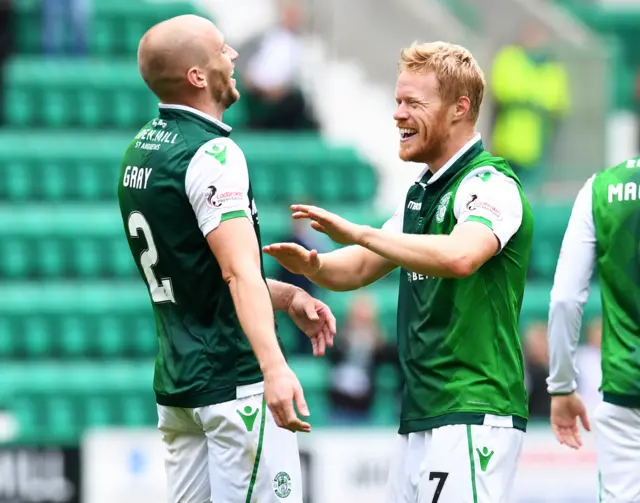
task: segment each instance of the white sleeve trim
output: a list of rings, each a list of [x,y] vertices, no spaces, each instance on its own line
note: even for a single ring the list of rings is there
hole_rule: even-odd
[[[201,231],[205,237],[219,226],[223,215],[235,211],[243,211],[251,219],[250,203],[248,198],[249,180],[246,161],[240,148],[231,139],[223,137],[213,139],[202,146],[193,157],[188,167],[185,178],[185,190],[197,219]]]
[[[585,184],[576,198],[566,232],[564,236],[555,274],[550,303],[548,332],[550,367],[550,375],[547,381],[549,393],[570,393],[576,389],[578,372],[576,361],[576,352],[579,340],[584,305],[589,297],[590,283],[596,259],[596,237],[592,209],[592,192],[593,176]]]
[[[521,226],[523,214],[523,207],[520,192],[515,181],[501,173],[491,166],[476,168],[464,178],[457,191],[454,203],[454,212],[458,225],[467,221],[479,221],[487,224],[499,240],[501,251]]]

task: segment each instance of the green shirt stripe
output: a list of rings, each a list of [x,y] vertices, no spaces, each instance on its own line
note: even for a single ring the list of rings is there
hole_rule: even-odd
[[[489,220],[483,217],[478,216],[474,215],[470,215],[465,221],[468,222],[476,222],[481,223],[485,225],[490,229],[493,230],[493,223]]]
[[[228,220],[237,218],[246,217],[246,213],[242,210],[235,210],[237,211],[233,211],[223,214],[221,218],[221,222],[227,221]]]
[[[474,452],[472,437],[471,426],[466,425],[467,432],[468,448],[470,464],[471,482],[473,498],[473,503],[478,503],[476,483]]]
[[[263,397],[261,411],[261,419],[259,435],[256,454],[254,465],[247,494],[246,503],[252,503],[252,497],[255,486],[263,445],[265,425],[266,423],[266,400],[264,396]]]

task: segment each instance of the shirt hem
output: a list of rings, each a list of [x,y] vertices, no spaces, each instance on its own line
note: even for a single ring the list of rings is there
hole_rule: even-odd
[[[636,395],[625,395],[617,394],[609,392],[603,392],[603,401],[611,404],[623,407],[630,408],[640,408],[640,396]]]
[[[485,425],[485,416],[493,414],[465,412],[455,412],[452,413],[430,418],[410,420],[401,420],[398,433],[403,435],[410,433],[420,432],[450,425]],[[527,419],[523,417],[515,415],[506,415],[503,417],[511,417],[512,421],[512,428],[525,432],[527,427]]]
[[[237,399],[238,387],[261,383],[264,378],[260,375],[255,378],[241,381],[239,381],[233,386],[226,387],[200,393],[185,393],[169,395],[156,392],[156,402],[158,405],[183,408],[195,408],[208,406],[231,401]]]

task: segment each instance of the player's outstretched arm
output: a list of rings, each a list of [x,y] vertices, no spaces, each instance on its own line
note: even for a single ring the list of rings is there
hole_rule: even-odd
[[[472,274],[506,245],[522,224],[523,208],[521,195],[515,181],[490,166],[475,169],[467,175],[458,188],[453,203],[453,215],[458,223],[449,235],[435,234],[404,234],[403,229],[404,225],[405,201],[401,204],[393,217],[380,230],[356,224],[318,207],[303,205],[292,205],[293,218],[309,218],[314,229],[327,235],[339,244],[357,244],[392,263],[415,273],[436,277],[463,278]]]
[[[221,222],[218,227],[205,237],[221,268],[223,277],[229,286],[238,318],[263,371],[265,383],[265,397],[278,425],[293,431],[310,431],[310,425],[297,417],[294,407],[294,401],[303,417],[309,415],[300,384],[296,376],[287,364],[277,341],[271,298],[266,284],[261,276],[259,247],[253,226],[247,218],[234,218]]]
[[[263,251],[277,259],[283,267],[295,274],[304,275],[316,284],[324,288],[334,291],[349,291],[358,289],[368,285],[389,274],[398,265],[360,246],[350,246],[328,253],[320,254],[315,250],[308,250],[296,243],[277,243],[263,247]]]
[[[378,256],[384,263],[403,267],[411,271],[429,276],[448,277],[465,277],[472,274],[499,250],[499,241],[494,232],[486,225],[476,222],[466,222],[456,227],[450,235],[420,235],[397,233],[355,224],[323,209],[311,206],[299,205],[294,208],[294,218],[311,218],[313,228],[328,235],[336,242],[342,244],[358,244],[355,248],[369,252],[373,256]]]
[[[300,288],[289,284],[271,279],[267,279],[267,284],[271,295],[273,306],[276,310],[286,311],[299,329],[307,335],[311,341],[314,356],[325,356],[326,347],[333,347],[333,342],[336,331],[336,320],[330,308],[324,303],[310,295]]]

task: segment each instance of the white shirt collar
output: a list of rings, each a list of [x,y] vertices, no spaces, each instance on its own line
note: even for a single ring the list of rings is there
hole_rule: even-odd
[[[428,180],[427,185],[431,184],[438,180],[458,159],[481,139],[480,133],[476,133],[472,139],[470,140],[453,156]],[[416,181],[420,181],[429,168],[426,164],[423,169],[418,176]]]
[[[158,105],[159,109],[172,110],[170,109],[184,111],[195,114],[204,119],[212,123],[224,131],[231,132],[232,128],[226,124],[212,116],[201,111],[197,109],[185,105],[169,104],[165,104],[161,103]]]

